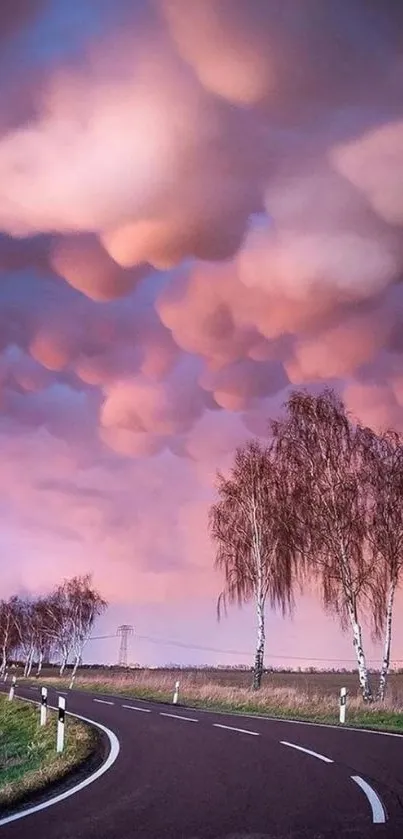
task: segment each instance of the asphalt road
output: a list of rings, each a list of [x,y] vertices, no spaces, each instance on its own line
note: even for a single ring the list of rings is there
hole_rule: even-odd
[[[8,824],[0,824],[0,839],[122,839],[281,839],[329,839],[333,837],[403,839],[403,738],[303,724],[190,710],[180,707],[98,695],[94,696],[74,691],[66,697],[68,710],[99,722],[115,733],[120,743],[119,755],[109,771],[93,783],[60,803]],[[39,690],[18,688],[17,695],[36,698]],[[57,704],[57,693],[49,690],[49,704]]]

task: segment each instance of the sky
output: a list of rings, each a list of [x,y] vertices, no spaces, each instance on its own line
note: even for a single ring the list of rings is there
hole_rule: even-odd
[[[215,601],[223,582],[214,570],[206,523],[217,468],[227,470],[235,447],[253,435],[266,436],[268,418],[277,415],[291,388],[334,386],[354,416],[376,428],[391,426],[403,430],[403,236],[403,6],[392,0],[159,0],[37,0],[2,0],[0,11],[0,506],[1,596],[44,593],[66,576],[88,572],[112,606],[96,630],[111,635],[121,622],[136,626],[130,649],[131,660],[150,664],[248,661],[254,644],[254,614],[249,607],[216,624]],[[351,643],[310,592],[298,601],[293,621],[269,614],[267,662],[312,664],[316,659],[351,660]],[[87,660],[116,660],[116,638],[92,643]],[[403,658],[403,617],[399,598],[392,658]],[[168,639],[212,650],[187,649],[148,638]],[[370,657],[380,653],[368,642]]]

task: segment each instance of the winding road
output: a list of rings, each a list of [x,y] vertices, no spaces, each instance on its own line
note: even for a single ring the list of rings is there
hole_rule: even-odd
[[[122,698],[71,691],[67,698],[67,710],[97,722],[114,734],[109,769],[90,784],[51,806],[12,821],[0,817],[0,839],[130,839],[293,839],[370,838],[403,839],[403,737],[261,718],[217,713]],[[39,688],[17,688],[17,695],[37,700]],[[57,705],[57,692],[49,690],[49,705]]]

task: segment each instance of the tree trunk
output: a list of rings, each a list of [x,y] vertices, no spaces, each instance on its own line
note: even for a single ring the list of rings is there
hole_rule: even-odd
[[[70,689],[72,689],[74,685],[74,681],[76,676],[77,669],[81,658],[80,654],[77,654],[75,660],[70,683],[69,688]]]
[[[61,676],[63,676],[65,668],[67,663],[68,657],[68,653],[64,652],[59,672],[60,677]]]
[[[261,682],[263,673],[265,638],[265,627],[264,602],[259,598],[256,605],[257,611],[257,623],[258,627],[257,636],[257,642],[253,675],[253,689],[258,690],[261,686]]]
[[[29,677],[31,673],[33,661],[34,652],[34,648],[31,648],[28,655],[25,666],[24,672],[24,676]]]
[[[5,672],[7,667],[7,654],[6,649],[7,648],[3,647],[2,652],[2,658],[0,668],[0,676],[4,677]]]
[[[43,663],[43,658],[44,656],[42,651],[40,651],[39,654],[38,664],[36,676],[39,676],[41,672]]]
[[[393,605],[396,586],[396,580],[392,580],[390,586],[387,606],[385,635],[384,646],[384,652],[380,676],[379,688],[377,698],[384,702],[387,678],[389,670],[390,658],[392,627]]]
[[[362,632],[361,627],[355,616],[350,615],[353,632],[353,643],[357,658],[359,681],[364,701],[368,702],[372,701],[372,694],[368,676],[368,673],[365,656],[362,643]]]

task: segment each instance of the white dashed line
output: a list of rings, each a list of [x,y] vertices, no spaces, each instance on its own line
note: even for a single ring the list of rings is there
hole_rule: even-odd
[[[241,719],[260,720],[268,722],[307,726],[328,729],[332,729],[340,731],[346,731],[364,734],[391,737],[403,739],[403,734],[392,732],[379,730],[379,731],[367,728],[361,728],[338,724],[320,723],[304,720],[298,720],[254,714],[248,714],[239,712],[235,713],[208,708],[194,708],[191,706],[187,706],[189,710],[196,710],[204,714],[228,716],[235,716]]]
[[[196,719],[178,715],[179,714],[175,714],[160,712],[160,716],[168,717],[176,719],[189,721],[197,723],[199,721]]]
[[[128,705],[122,705],[121,707],[125,709],[128,709],[142,712],[151,713],[151,710],[146,708],[144,708]]]
[[[229,726],[215,723],[214,722],[213,726],[218,728],[225,729],[254,736],[260,736],[260,734],[256,732],[239,728]]]
[[[286,741],[280,741],[281,744],[290,747],[308,754],[317,758],[321,760],[326,763],[333,763],[334,761],[327,757],[321,754],[316,752],[297,745]]]
[[[380,798],[374,790],[364,779],[359,776],[351,776],[352,780],[362,789],[370,804],[372,812],[373,823],[386,823],[386,813]]]
[[[102,700],[103,699],[98,699],[94,698],[93,701],[97,703],[109,705],[114,705],[114,702],[110,701]]]

